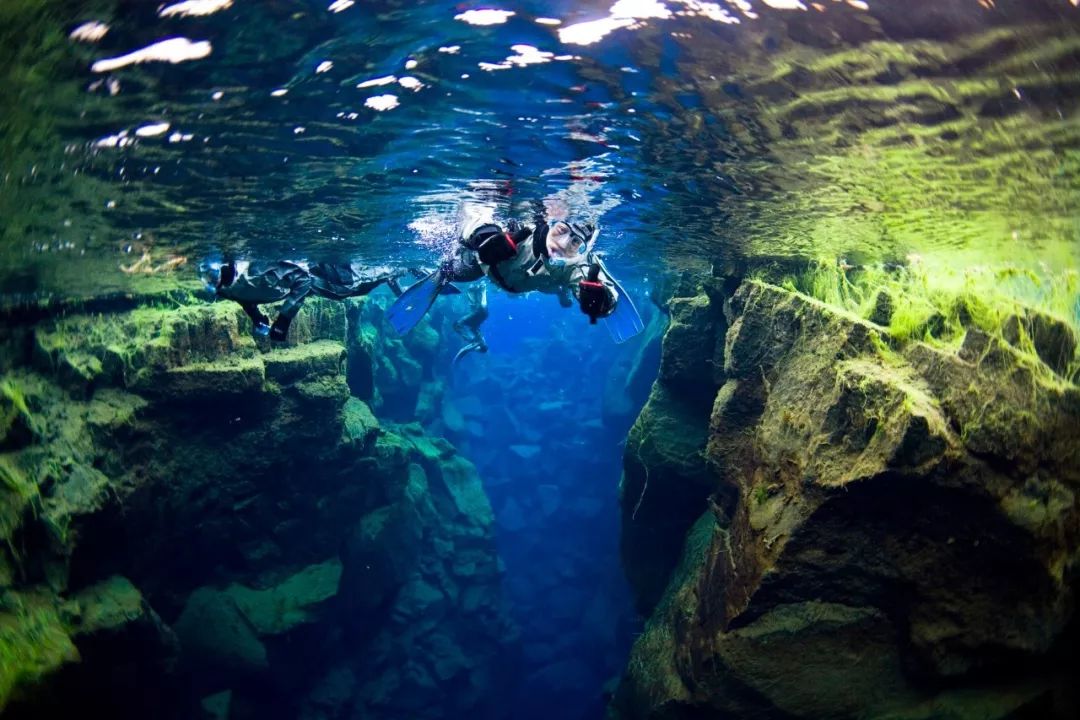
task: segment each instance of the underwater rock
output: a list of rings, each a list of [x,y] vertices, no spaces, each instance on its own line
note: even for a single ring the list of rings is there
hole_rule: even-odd
[[[687,396],[694,394],[704,395],[703,389],[718,383],[722,378],[722,345],[717,348],[717,333],[722,340],[725,328],[721,312],[705,293],[692,297],[672,299],[669,303],[670,322],[664,336],[659,377],[669,388],[684,390]]]
[[[267,379],[283,384],[290,384],[312,376],[341,376],[346,357],[346,350],[342,344],[334,340],[319,340],[308,344],[298,345],[266,353],[261,356],[264,365]]]
[[[510,533],[517,532],[525,528],[527,524],[525,517],[520,504],[512,498],[507,500],[498,517],[498,525]]]
[[[200,705],[205,714],[204,715],[205,720],[228,720],[230,713],[232,698],[232,690],[225,690],[208,696],[201,700]]]
[[[1015,346],[1020,347],[1029,342],[1039,357],[1059,375],[1066,376],[1069,368],[1076,358],[1077,339],[1069,325],[1060,319],[1029,309],[1022,315],[1009,315],[1001,331],[1006,341]]]
[[[275,586],[264,589],[253,589],[237,583],[229,585],[223,592],[234,600],[236,605],[260,637],[284,634],[302,625],[319,622],[326,613],[326,607],[337,594],[342,571],[342,562],[335,558],[324,562],[307,567]]]
[[[870,322],[886,327],[890,326],[895,307],[895,302],[891,294],[885,290],[880,290],[876,296],[874,302],[871,312],[868,318]]]
[[[378,421],[365,402],[354,397],[348,397],[342,410],[343,418],[343,443],[360,451],[370,450],[381,431]]]
[[[0,712],[12,703],[33,705],[39,694],[47,700],[47,693],[43,692],[43,684],[66,664],[77,662],[80,656],[61,617],[56,601],[48,593],[39,589],[17,593],[6,589],[0,597],[0,671]]]
[[[17,379],[6,376],[0,384],[0,451],[5,451],[21,449],[32,442],[39,433],[36,421],[27,404],[25,394]]]
[[[654,313],[650,318],[639,340],[618,349],[616,361],[611,367],[605,380],[602,410],[602,425],[616,429],[632,426],[637,411],[647,399],[657,373],[663,337],[667,327],[667,317],[661,313]]]
[[[510,446],[510,450],[519,457],[524,460],[531,460],[541,453],[541,447],[537,445],[524,445],[516,444]]]
[[[267,670],[269,666],[266,649],[258,637],[257,630],[240,609],[235,599],[227,593],[209,588],[201,588],[192,593],[174,627],[183,649],[185,660],[198,666],[201,672],[245,676]]]
[[[465,430],[465,419],[461,412],[451,403],[443,403],[441,416],[446,428],[452,432],[459,433]]]
[[[0,701],[29,716],[68,716],[73,704],[114,709],[113,716],[181,718],[218,714],[294,716],[318,708],[321,716],[391,718],[447,689],[431,678],[451,678],[454,689],[439,700],[449,717],[487,715],[515,630],[504,615],[491,509],[476,471],[447,441],[427,436],[418,424],[398,427],[381,423],[368,403],[350,393],[359,339],[381,322],[376,303],[341,304],[306,302],[285,347],[261,349],[250,337],[247,317],[232,303],[161,308],[139,307],[121,312],[46,319],[25,336],[36,348],[4,378],[13,390],[5,393],[10,442],[0,460],[0,644],[19,653],[21,665],[0,667]],[[411,351],[382,339],[366,347],[373,367],[403,364]],[[64,358],[78,356],[100,360],[100,374],[79,378],[64,367]],[[392,399],[393,389],[375,384],[368,397]],[[416,388],[429,370],[415,364]],[[49,696],[49,688],[68,688],[70,694]],[[32,420],[20,419],[22,397]],[[330,689],[327,678],[351,678]]]
[[[67,667],[52,682],[53,690],[63,696],[63,703],[82,702],[111,714],[138,713],[152,715],[165,699],[175,702],[179,695],[176,671],[181,652],[177,637],[152,609],[137,588],[127,578],[115,576],[80,591],[61,607],[80,657],[80,665]],[[100,702],[102,697],[110,698],[116,705]]]
[[[391,598],[413,571],[419,553],[420,525],[415,520],[414,511],[403,505],[397,504],[373,511],[364,517],[352,533],[342,554],[343,570],[341,580],[341,591],[344,602],[362,615],[372,613]]]
[[[624,567],[640,611],[647,613],[658,600],[678,557],[685,532],[700,512],[702,504],[711,491],[703,454],[707,439],[707,410],[701,411],[699,399],[687,401],[658,382],[629,435],[620,490],[623,525],[621,548]]]
[[[972,327],[960,348],[895,343],[882,328],[799,294],[757,282],[745,282],[730,300],[725,346],[727,382],[717,394],[708,428],[708,472],[681,481],[688,512],[696,505],[697,517],[660,600],[645,627],[611,708],[615,719],[699,716],[840,718],[941,716],[947,712],[1004,718],[1021,708],[1048,716],[1054,678],[1041,670],[1071,621],[1074,591],[1066,568],[1080,560],[1080,546],[1070,528],[1080,521],[1075,492],[1080,484],[1080,390],[1063,385],[1040,361]],[[667,562],[642,552],[624,555],[629,577],[660,576]],[[627,470],[642,462],[642,472],[664,471],[665,459],[643,457],[628,451]],[[664,406],[647,406],[635,429],[650,443],[649,429],[665,427],[649,417]],[[624,522],[624,544],[638,532],[630,519]]]
[[[540,501],[540,510],[545,515],[553,515],[560,507],[562,503],[562,491],[557,485],[547,484],[542,484],[537,487],[537,491]]]

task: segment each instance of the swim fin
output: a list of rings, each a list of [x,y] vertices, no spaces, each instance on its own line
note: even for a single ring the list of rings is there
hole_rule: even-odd
[[[630,296],[614,277],[598,256],[594,256],[601,265],[604,272],[614,285],[619,295],[614,312],[603,320],[613,340],[618,344],[625,342],[643,331],[645,326]]]
[[[449,283],[448,277],[443,273],[441,269],[437,269],[422,280],[412,285],[402,293],[388,309],[386,315],[387,319],[400,335],[408,333],[425,315],[439,294]]]
[[[474,352],[486,353],[488,349],[485,343],[474,341],[462,347],[456,354],[452,361],[452,365],[457,365],[459,361],[469,353]]]
[[[448,295],[459,294],[462,292],[458,287],[451,283],[446,283],[440,291],[441,294]],[[413,267],[408,269],[408,272],[415,277],[423,279],[429,275],[431,271]]]

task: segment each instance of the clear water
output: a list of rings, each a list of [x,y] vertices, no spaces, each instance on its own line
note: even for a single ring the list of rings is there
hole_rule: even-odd
[[[462,198],[488,204],[502,217],[525,213],[545,200],[601,221],[604,247],[644,277],[656,266],[702,266],[729,256],[850,256],[859,262],[917,254],[929,263],[956,265],[998,259],[1076,267],[1076,9],[1069,0],[930,3],[860,2],[519,2],[505,7],[513,15],[466,15],[471,3],[209,2],[173,10],[152,2],[5,2],[3,158],[5,292],[87,293],[132,284],[118,268],[149,252],[153,264],[232,253],[383,260],[429,256],[431,246],[448,240]],[[188,61],[100,65],[171,38],[186,38]],[[103,37],[85,30],[76,40],[68,35],[88,21],[109,26]]]
[[[1080,181],[1080,11],[1075,0],[821,1],[770,0],[475,3],[301,0],[165,3],[124,0],[4,0],[1,15],[3,116],[0,120],[0,295],[6,308],[52,299],[197,286],[196,267],[203,260],[237,256],[414,264],[433,261],[452,241],[463,204],[485,206],[498,218],[531,217],[537,208],[600,222],[600,245],[648,315],[655,281],[674,271],[778,260],[917,264],[944,285],[950,275],[1021,268],[1038,279],[1015,293],[1048,304],[1079,324]],[[618,674],[638,626],[618,570],[617,487],[623,438],[634,414],[598,429],[587,425],[603,397],[603,378],[628,357],[601,333],[584,334],[580,313],[561,311],[550,298],[511,299],[495,292],[486,329],[491,352],[449,372],[455,402],[513,403],[516,414],[536,418],[536,445],[570,453],[565,478],[485,477],[497,518],[508,593],[526,652],[521,686],[508,691],[507,703],[521,708],[522,697],[551,699],[515,717],[602,717],[604,681]],[[558,510],[537,515],[540,485],[561,504],[595,501],[601,508],[588,524],[560,525]],[[516,443],[492,430],[483,437],[450,436],[486,473],[485,452]],[[192,56],[177,62],[134,62],[129,54],[178,37],[168,48]],[[510,365],[544,379],[538,386],[507,393],[498,380]],[[536,674],[552,664],[552,652],[572,663],[559,669],[575,681]],[[559,572],[567,579],[563,593],[552,592],[548,579]]]

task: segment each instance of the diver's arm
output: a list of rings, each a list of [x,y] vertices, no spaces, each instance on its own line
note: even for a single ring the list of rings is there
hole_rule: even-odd
[[[512,223],[508,229],[504,230],[497,225],[489,223],[481,226],[474,230],[463,242],[464,246],[477,252],[480,262],[486,265],[496,265],[501,262],[515,257],[518,252],[519,244],[528,238],[532,232],[529,228]]]

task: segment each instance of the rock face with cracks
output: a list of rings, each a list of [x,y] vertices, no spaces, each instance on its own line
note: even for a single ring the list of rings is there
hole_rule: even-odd
[[[707,418],[685,414],[694,400],[662,377],[634,430],[640,442],[628,444],[623,494],[625,561],[641,605],[652,612],[611,707],[613,718],[936,718],[1073,717],[1077,706],[1070,690],[1078,667],[1066,648],[1073,639],[1080,516],[1076,495],[1080,482],[1080,389],[1064,381],[1038,355],[1019,352],[1004,339],[970,326],[959,347],[896,343],[881,326],[772,285],[747,281],[727,301],[711,327],[724,337],[712,360],[722,382]],[[663,352],[676,352],[679,338],[669,334]],[[680,553],[656,552],[678,544]]]
[[[393,426],[375,417],[383,395],[417,393],[424,372],[422,352],[382,340],[381,311],[370,298],[345,304],[310,302],[294,323],[288,347],[271,348],[256,342],[238,305],[223,303],[56,317],[30,327],[5,327],[0,438],[0,703],[6,717],[63,717],[90,706],[116,717],[339,718],[503,717],[488,699],[505,671],[514,633],[504,614],[490,508],[475,470],[446,441],[426,436],[418,425]],[[382,387],[384,369],[416,366],[414,382]]]

